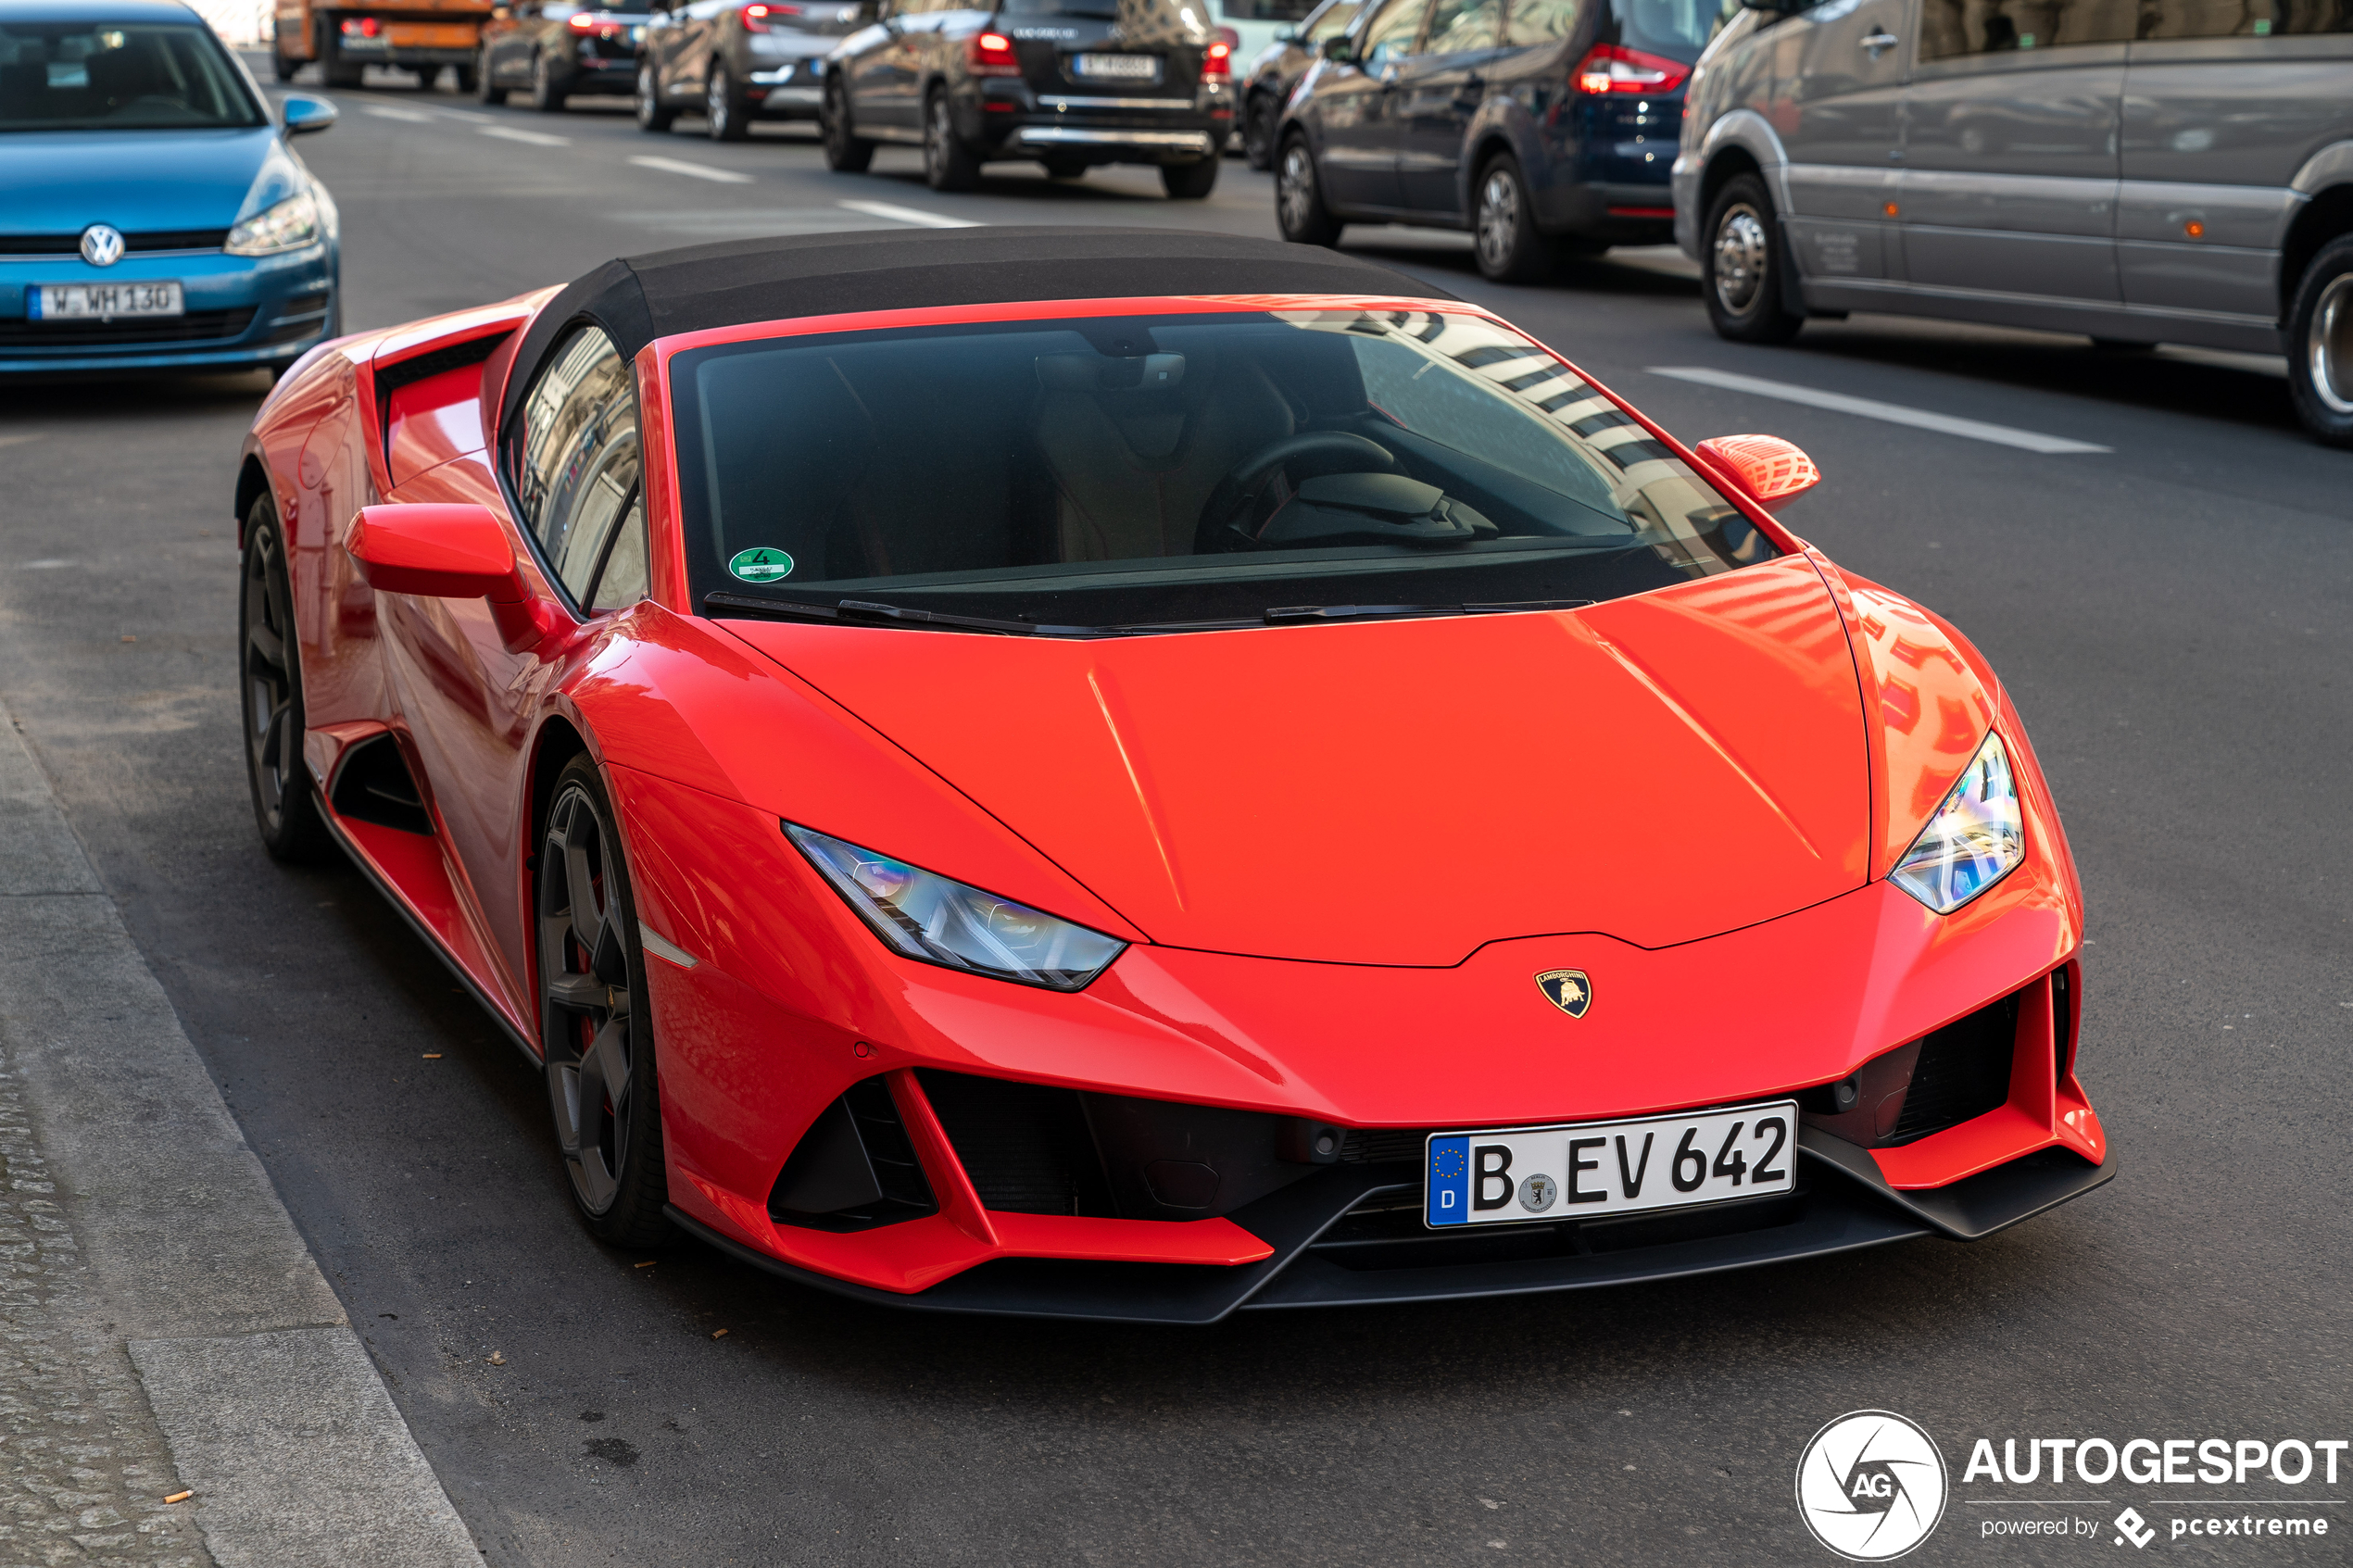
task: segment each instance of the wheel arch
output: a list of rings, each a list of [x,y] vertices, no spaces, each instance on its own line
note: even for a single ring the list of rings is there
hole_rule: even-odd
[[[265,495],[272,495],[274,508],[274,492],[266,466],[258,453],[248,453],[241,465],[234,494],[233,515],[237,548],[242,552],[245,544],[245,523],[255,501]]]
[[[2304,273],[2315,256],[2333,241],[2353,232],[2353,169],[2348,169],[2343,181],[2317,191],[2303,204],[2289,225],[2282,245],[2277,282],[2280,321],[2284,329]]]

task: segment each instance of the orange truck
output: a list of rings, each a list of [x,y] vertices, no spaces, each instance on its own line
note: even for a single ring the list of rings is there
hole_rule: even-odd
[[[368,64],[396,67],[416,71],[421,88],[433,86],[445,66],[456,69],[459,91],[474,89],[482,24],[492,13],[494,0],[279,0],[275,9],[274,63],[277,80],[286,82],[308,61],[318,60],[327,87],[358,87]]]

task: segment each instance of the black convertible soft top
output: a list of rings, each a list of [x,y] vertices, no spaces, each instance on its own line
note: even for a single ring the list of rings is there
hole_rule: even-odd
[[[1161,229],[992,226],[944,231],[864,231],[730,241],[616,259],[576,280],[541,313],[520,348],[508,382],[501,423],[514,411],[539,361],[567,328],[585,319],[599,324],[627,358],[656,338],[686,332],[796,317],[934,307],[1148,295],[1327,294],[1452,300],[1442,289],[1382,266],[1333,251],[1256,239]]]

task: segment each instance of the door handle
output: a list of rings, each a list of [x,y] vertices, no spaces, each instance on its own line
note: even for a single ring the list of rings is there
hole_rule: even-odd
[[[1895,46],[1900,39],[1881,29],[1865,36],[1860,41],[1860,46],[1871,55],[1875,61],[1885,50]]]

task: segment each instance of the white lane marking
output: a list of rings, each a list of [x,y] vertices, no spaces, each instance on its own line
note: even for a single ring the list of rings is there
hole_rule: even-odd
[[[641,942],[646,950],[683,968],[691,969],[697,966],[699,960],[662,937],[641,921],[639,924]]]
[[[27,571],[43,571],[61,569],[77,565],[76,561],[70,558],[41,558],[23,562],[20,569]]]
[[[0,435],[0,447],[28,443],[46,438],[47,432],[36,432]]]
[[[442,107],[433,111],[444,118],[460,120],[485,123],[493,121],[497,117],[479,112]]]
[[[369,103],[364,103],[359,106],[363,112],[374,117],[409,123],[429,123],[436,117],[423,110]]]
[[[655,156],[630,156],[625,161],[634,166],[724,183],[753,183],[755,176],[685,160]]]
[[[570,144],[570,139],[562,136],[522,130],[497,124],[484,124],[478,129],[481,134],[536,146],[564,146]]]
[[[952,218],[924,210],[885,202],[854,200],[843,200],[837,205],[845,209],[894,221],[919,226],[942,229],[986,226],[978,221]]]
[[[2046,454],[2102,453],[2113,450],[2109,447],[2031,431],[1944,415],[1912,408],[1704,368],[1648,366],[1649,372],[1688,382]]]

